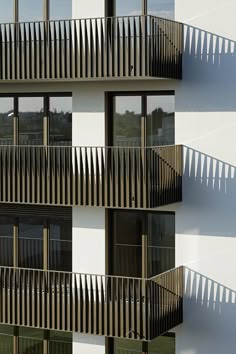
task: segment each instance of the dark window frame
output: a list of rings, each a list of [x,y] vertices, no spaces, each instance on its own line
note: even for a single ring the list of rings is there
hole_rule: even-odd
[[[18,140],[19,142],[19,98],[42,98],[43,102],[43,115],[46,120],[43,125],[42,136],[43,134],[43,140],[42,145],[46,146],[50,146],[49,134],[50,128],[49,129],[50,117],[50,98],[71,97],[72,99],[72,92],[39,92],[31,93],[26,92],[22,93],[1,93],[0,98],[13,98],[13,110],[14,114],[13,119],[13,126],[18,127],[13,130],[13,145],[19,145]]]
[[[147,96],[174,96],[175,98],[175,90],[158,90],[152,91],[146,90],[148,91],[114,91],[110,92],[106,91],[105,94],[105,145],[108,146],[113,146],[113,141],[112,137],[113,129],[113,113],[114,107],[113,103],[114,101],[114,97],[131,96],[129,97],[139,96],[141,99],[141,107],[142,117],[146,117],[147,100]],[[142,135],[147,135],[145,134],[147,133],[142,131]]]

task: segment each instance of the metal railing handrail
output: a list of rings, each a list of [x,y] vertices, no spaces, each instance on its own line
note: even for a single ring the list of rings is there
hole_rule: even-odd
[[[89,273],[70,272],[51,270],[47,270],[31,268],[14,267],[10,266],[11,267],[5,266],[0,266],[0,270],[3,269],[10,269],[16,271],[29,271],[43,273],[58,273],[72,276],[75,275],[79,275],[91,277],[115,278],[122,279],[135,280],[146,281],[150,281],[158,277],[162,277],[162,276],[177,270],[183,268],[183,266],[180,266],[156,275],[152,277],[149,278],[135,277],[121,276],[101,274]]]
[[[151,18],[159,20],[162,20],[170,23],[174,23],[183,24],[182,22],[157,16],[151,14],[147,14],[145,15],[141,14],[139,15],[132,15],[116,16],[112,16],[92,17],[70,18],[71,19],[66,18],[66,19],[41,20],[37,21],[32,21],[4,22],[0,22],[0,26],[3,25],[10,25],[31,24],[37,24],[41,23],[45,24],[59,22],[81,21],[100,20],[126,19],[133,18]]]

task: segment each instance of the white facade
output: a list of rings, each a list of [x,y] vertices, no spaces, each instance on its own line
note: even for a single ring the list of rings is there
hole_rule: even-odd
[[[94,82],[31,84],[0,84],[0,92],[55,92],[72,91],[73,99],[73,127],[72,146],[105,146],[105,91],[155,91],[174,90],[176,106],[175,112],[175,144],[184,144],[183,202],[159,209],[176,211],[176,266],[185,265],[184,322],[176,330],[176,354],[231,354],[235,352],[236,342],[235,328],[236,322],[236,277],[234,273],[236,266],[236,155],[235,151],[236,145],[235,133],[236,129],[236,28],[235,24],[236,2],[231,0],[200,0],[196,1],[182,0],[175,0],[175,19],[185,24],[184,37],[183,80],[125,80]],[[105,274],[105,208],[73,208],[73,272],[96,274]],[[73,354],[105,354],[105,338],[75,334],[73,348]],[[105,0],[73,0],[73,18],[100,17],[105,16]]]

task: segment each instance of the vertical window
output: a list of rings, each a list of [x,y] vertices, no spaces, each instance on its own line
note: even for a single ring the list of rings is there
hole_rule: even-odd
[[[50,20],[64,20],[71,19],[72,17],[72,0],[50,0]]]
[[[19,354],[20,354],[32,353],[43,354],[43,337],[44,331],[39,329],[19,327]]]
[[[13,326],[5,325],[0,325],[0,353],[3,354],[13,354],[13,337],[14,331],[13,333],[14,328]]]
[[[13,233],[14,219],[10,218],[4,216],[0,217],[0,266],[9,266],[9,267],[13,266]]]
[[[70,146],[72,143],[72,97],[50,97],[49,104],[50,113],[49,114],[49,145],[56,145],[63,146],[65,145]]]
[[[49,266],[50,270],[65,271],[72,272],[72,225],[71,221],[61,220],[51,220],[49,228],[49,235],[50,239],[49,246],[50,253],[49,258]]]
[[[151,96],[147,96],[147,145],[152,146],[167,145],[174,144],[175,140],[174,119],[175,102],[173,95],[164,96],[160,95],[155,95]]]
[[[175,267],[175,215],[169,214],[165,214],[149,213],[147,223],[148,221],[148,278],[164,272]]]
[[[43,220],[33,218],[20,218],[19,223],[19,267],[28,268],[43,269]]]
[[[43,0],[19,0],[19,21],[22,22],[42,21],[43,21],[44,17],[43,4]]]
[[[19,145],[43,145],[43,121],[44,111],[43,106],[43,97],[20,97],[19,100]]]
[[[141,98],[138,96],[117,96],[113,98],[113,105],[114,109],[113,114],[113,146],[141,146]]]
[[[7,0],[9,1],[4,0],[0,0],[0,10],[1,8],[0,15],[0,23],[10,23],[14,22],[13,11],[13,1],[15,0]]]
[[[0,128],[1,126],[0,133],[0,145],[9,145],[13,144],[14,139],[13,136],[14,134],[13,129],[13,125],[14,107],[13,98],[7,98],[1,97],[0,100]]]
[[[50,332],[49,349],[49,353],[52,354],[64,353],[67,354],[72,353],[72,333],[65,332],[51,331]]]

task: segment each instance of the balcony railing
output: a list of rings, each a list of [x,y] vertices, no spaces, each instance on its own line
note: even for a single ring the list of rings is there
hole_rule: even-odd
[[[181,79],[182,75],[182,24],[173,21],[152,16],[130,16],[128,17],[96,18],[72,20],[61,20],[55,21],[0,24],[0,80],[29,80],[52,79],[70,80],[85,79],[126,78],[135,77],[139,78],[146,77],[155,77]]]
[[[151,208],[180,201],[182,197],[182,146],[168,146],[144,148],[120,147],[61,147],[53,146],[49,147],[35,146],[0,146],[0,203],[16,203],[50,205],[111,207],[124,208]]]
[[[171,329],[182,322],[182,307],[183,267],[177,268],[150,279],[131,278],[49,271],[44,271],[28,269],[0,267],[0,323],[5,324],[34,327],[45,329],[58,330],[141,340],[151,340]]]

